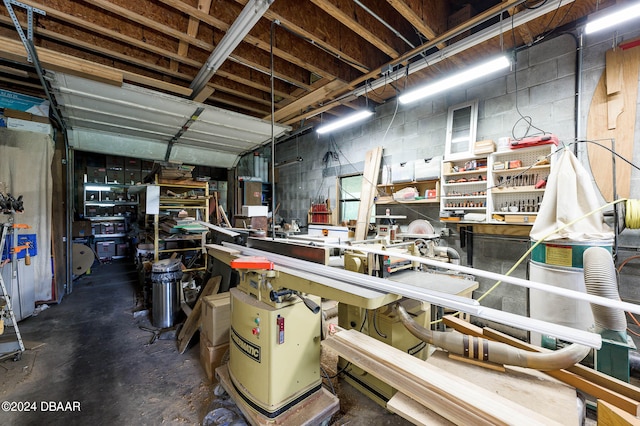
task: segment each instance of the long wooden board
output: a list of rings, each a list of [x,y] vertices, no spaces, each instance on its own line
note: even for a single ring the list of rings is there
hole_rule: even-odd
[[[621,409],[635,416],[640,415],[640,400],[634,399],[640,396],[640,392],[634,387],[619,380],[615,379],[594,371],[579,364],[577,364],[566,370],[561,370],[547,371],[545,373],[590,395],[608,402]],[[485,327],[484,329],[484,337],[492,340],[499,341],[526,350],[530,350],[541,352],[548,351],[548,349],[540,348],[521,341],[505,334]]]
[[[219,289],[222,278],[220,275],[209,279],[201,293],[191,313],[190,313],[181,329],[177,339],[178,343],[178,349],[180,354],[183,354],[196,331],[200,327],[201,323],[202,301],[204,297],[217,293]]]
[[[629,425],[636,426],[640,426],[640,419],[637,418],[602,400],[598,400],[597,405],[597,424],[600,426],[625,426]]]
[[[615,139],[615,151],[629,161],[633,161],[634,132],[636,117],[637,96],[638,88],[638,78],[640,67],[640,47],[635,47],[625,50],[619,48],[613,53],[606,52],[608,59],[606,69],[595,88],[587,119],[587,139],[595,141],[608,148],[613,148],[610,139]],[[613,166],[612,155],[608,150],[588,142],[587,149],[591,170],[597,185],[604,199],[608,202],[613,201]],[[616,163],[616,184],[617,196],[626,198],[630,196],[631,166],[617,158]],[[612,87],[608,96],[607,80]]]
[[[386,408],[390,411],[402,417],[415,425],[426,426],[446,426],[453,425],[453,423],[423,406],[401,392],[397,392],[387,403]]]
[[[440,415],[457,424],[545,424],[558,424],[550,419],[505,398],[488,391],[480,386],[462,379],[375,339],[353,330],[340,331],[324,341],[332,347],[338,347],[340,355],[414,399]]]
[[[383,150],[383,147],[376,147],[365,154],[365,163],[361,190],[361,194],[354,238],[357,242],[366,238],[371,213],[370,210],[374,204],[374,198],[375,198]]]

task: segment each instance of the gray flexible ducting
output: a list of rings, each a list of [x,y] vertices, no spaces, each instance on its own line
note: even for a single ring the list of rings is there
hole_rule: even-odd
[[[620,300],[617,285],[617,278],[612,256],[610,252],[604,248],[600,247],[590,247],[583,253],[584,277],[587,294],[600,296],[615,300]],[[618,332],[625,332],[625,337],[624,341],[626,342],[626,332],[627,324],[624,312],[619,309],[612,308],[591,304],[591,308],[593,313],[596,327],[596,332],[600,333],[604,330],[612,330]]]
[[[396,309],[404,326],[417,338],[451,352],[468,358],[497,363],[536,369],[543,371],[556,370],[570,367],[583,359],[589,352],[591,348],[577,344],[573,344],[557,351],[540,353],[527,351],[513,347],[503,343],[458,333],[433,331],[423,327],[414,321],[401,305],[397,304]]]

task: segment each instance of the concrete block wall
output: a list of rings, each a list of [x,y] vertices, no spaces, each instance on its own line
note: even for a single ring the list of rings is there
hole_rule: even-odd
[[[544,41],[518,53],[513,69],[483,79],[470,86],[450,91],[443,95],[407,105],[397,105],[395,98],[376,108],[375,116],[364,123],[330,135],[319,136],[313,132],[278,145],[276,149],[277,162],[301,155],[305,162],[280,169],[276,200],[282,204],[280,213],[285,219],[298,218],[304,224],[311,199],[327,195],[335,207],[336,176],[362,171],[365,152],[376,146],[384,146],[383,164],[391,164],[444,154],[448,107],[462,102],[479,99],[477,139],[497,139],[504,136],[519,137],[544,131],[557,134],[565,145],[585,136],[586,117],[594,88],[604,68],[604,53],[611,45],[611,33],[589,38],[584,42],[580,92],[580,107],[576,113],[576,79],[578,39],[568,33]],[[528,239],[477,235],[474,239],[474,266],[481,269],[503,273],[510,269],[530,245]],[[484,305],[520,314],[527,313],[527,290],[503,283],[482,301]],[[393,207],[394,214],[408,214],[407,223],[416,218],[428,219],[438,232],[444,225],[438,221],[438,207],[412,207],[406,209]],[[450,237],[442,238],[441,242],[458,250],[465,264],[467,248],[460,248],[460,236],[454,231]],[[640,290],[636,290],[630,279],[622,278],[621,294],[640,301]],[[639,245],[640,240],[635,230],[620,238],[631,249]],[[632,27],[617,29],[618,36],[624,39],[640,36],[640,31]],[[479,278],[480,286],[475,297],[485,293],[495,283]],[[513,276],[527,278],[526,260],[514,270]],[[578,144],[578,156],[584,164],[586,158],[584,144]],[[640,150],[640,126],[636,126],[636,151]],[[637,266],[628,265],[631,276],[637,275]],[[640,185],[633,184],[635,197],[640,197]],[[636,184],[640,178],[640,173],[634,169],[633,178]],[[338,160],[331,157],[327,160],[327,153],[336,153]],[[522,331],[512,330],[514,335],[523,335]],[[383,213],[385,206],[381,206],[378,213]]]

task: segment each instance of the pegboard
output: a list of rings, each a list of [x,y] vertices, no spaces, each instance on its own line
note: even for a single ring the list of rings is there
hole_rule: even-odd
[[[533,210],[524,210],[524,212],[536,212],[540,209],[538,203],[542,203],[544,192],[540,191],[532,192],[523,191],[519,192],[498,193],[494,192],[492,193],[493,203],[493,211],[497,213],[505,213],[501,211],[501,207],[510,206],[517,206],[521,208],[532,206]],[[521,212],[519,208],[518,212]]]

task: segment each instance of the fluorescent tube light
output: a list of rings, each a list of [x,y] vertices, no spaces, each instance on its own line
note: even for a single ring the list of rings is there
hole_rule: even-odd
[[[320,134],[324,134],[348,125],[365,119],[374,113],[370,110],[362,110],[344,118],[320,127],[316,131]]]
[[[274,0],[249,0],[237,18],[215,48],[192,82],[190,87],[193,91],[192,95],[192,99],[196,97],[233,51],[252,29],[267,10]]]
[[[637,2],[636,4],[626,7],[615,12],[611,13],[587,23],[585,27],[585,33],[590,34],[610,27],[615,25],[619,25],[629,20],[640,17],[640,2]]]
[[[403,104],[405,104],[433,95],[482,77],[510,66],[510,62],[505,55],[497,58],[435,82],[409,92],[399,97],[399,101]]]

